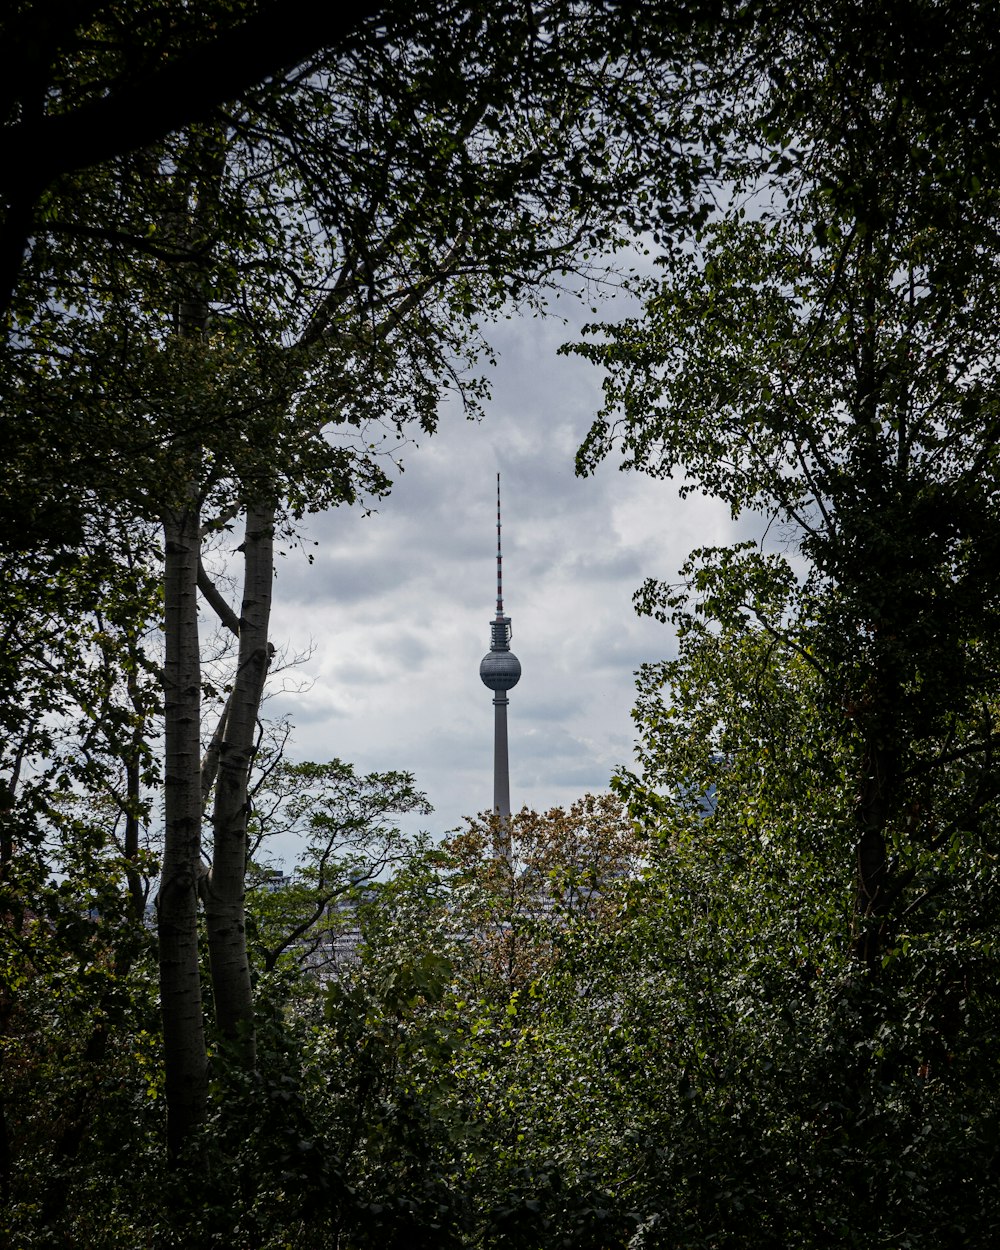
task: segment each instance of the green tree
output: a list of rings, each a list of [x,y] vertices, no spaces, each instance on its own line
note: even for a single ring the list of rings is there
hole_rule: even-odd
[[[123,858],[108,850],[107,813],[90,797],[85,804],[69,794],[48,796],[48,838],[58,839],[47,864],[19,849],[4,873],[0,933],[0,1066],[3,1094],[0,1122],[0,1236],[9,1245],[138,1243],[139,1188],[128,1177],[152,1179],[162,1136],[162,1087],[155,958],[152,937],[122,886]],[[140,862],[131,868],[148,871],[152,865]]]
[[[803,657],[821,678],[820,704],[852,750],[856,846],[855,939],[859,957],[876,970],[902,914],[953,886],[942,857],[957,836],[984,837],[998,795],[993,780],[999,606],[992,576],[998,544],[996,411],[997,303],[997,185],[985,158],[958,173],[921,107],[879,76],[862,54],[850,63],[856,119],[839,140],[827,130],[825,109],[847,60],[811,64],[804,51],[797,63],[817,91],[814,110],[788,115],[779,89],[739,120],[778,165],[763,163],[693,250],[668,257],[643,319],[604,329],[606,343],[578,349],[608,369],[607,408],[580,451],[579,468],[586,473],[618,445],[626,467],[661,477],[684,474],[683,495],[697,489],[726,501],[734,512],[764,513],[794,556],[764,558],[751,550],[703,552],[688,582],[697,611],[729,628],[738,620],[763,626],[777,646]],[[666,619],[683,601],[667,588],[645,587],[640,606]],[[801,156],[771,152],[767,139],[798,124],[803,132]]]
[[[667,851],[606,969],[605,991],[580,1010],[569,1004],[552,1051],[565,1075],[585,1038],[628,1022],[605,1057],[595,1046],[581,1063],[607,1091],[593,1101],[600,1115],[617,1106],[621,1188],[642,1218],[635,1245],[986,1243],[994,1236],[992,1177],[981,1162],[998,1117],[985,1060],[998,1026],[993,947],[996,794],[997,546],[997,181],[993,145],[968,120],[994,106],[981,74],[995,46],[978,5],[948,19],[935,5],[882,8],[863,40],[851,5],[791,20],[787,39],[762,8],[750,44],[727,45],[706,71],[725,130],[743,140],[718,212],[690,248],[665,255],[642,318],[600,330],[604,341],[577,349],[608,370],[607,404],[579,455],[583,473],[620,448],[623,464],[766,517],[772,541],[696,552],[674,587],[650,581],[637,595],[638,608],[678,627],[678,659],[643,669],[638,689],[639,769],[618,777],[618,791]],[[614,979],[631,984],[632,1002],[614,996]],[[914,81],[924,51],[928,84]]]
[[[986,1160],[998,1112],[985,1062],[998,1026],[992,946],[994,861],[989,838],[966,837],[949,851],[950,898],[909,910],[877,980],[862,974],[844,935],[852,917],[847,878],[856,833],[845,815],[854,794],[854,752],[822,705],[822,680],[808,661],[738,621],[725,628],[692,614],[683,618],[677,659],[645,670],[640,685],[643,781],[622,779],[643,825],[657,834],[646,873],[623,897],[615,926],[585,931],[543,986],[542,1044],[518,1081],[545,1082],[539,1101],[556,1119],[539,1140],[567,1143],[558,1158],[566,1171],[590,1162],[607,1186],[606,1210],[634,1214],[639,1245],[852,1245],[992,1238],[994,1183]],[[716,801],[710,814],[697,799],[710,779]]]
[[[482,813],[444,841],[442,848],[450,865],[451,925],[467,943],[470,956],[466,969],[477,994],[496,998],[505,1008],[513,995],[523,994],[557,954],[559,936],[568,925],[605,923],[613,911],[614,885],[637,874],[642,864],[642,846],[620,800],[610,794],[587,794],[567,808],[553,808],[543,814],[524,808],[502,821],[496,813]]]
[[[263,972],[272,972],[280,962],[315,970],[334,964],[337,934],[354,925],[367,893],[381,877],[393,874],[419,853],[420,842],[399,829],[394,818],[409,813],[429,814],[432,810],[410,774],[397,772],[358,774],[351,765],[337,759],[325,764],[280,762],[255,782],[250,830],[251,868],[248,883],[255,947]],[[266,865],[273,840],[294,838],[301,842],[292,873],[277,879]]]

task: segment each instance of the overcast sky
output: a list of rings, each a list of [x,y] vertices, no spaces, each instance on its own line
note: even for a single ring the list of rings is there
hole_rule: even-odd
[[[492,805],[492,695],[479,680],[478,664],[489,647],[489,622],[495,611],[495,482],[500,471],[503,497],[505,609],[513,621],[512,649],[522,664],[522,679],[509,696],[511,807],[565,805],[585,792],[605,789],[616,765],[632,760],[634,671],[640,663],[674,654],[672,631],[634,613],[631,596],[647,575],[672,580],[692,547],[731,540],[734,529],[724,506],[695,497],[680,501],[673,485],[619,472],[611,460],[589,480],[574,477],[574,454],[601,403],[600,374],[584,360],[557,356],[557,350],[591,314],[562,300],[560,307],[576,324],[526,318],[503,323],[490,338],[500,355],[485,419],[478,423],[446,410],[438,434],[404,453],[405,471],[375,516],[344,508],[309,520],[314,564],[293,552],[279,562],[272,635],[277,645],[312,653],[286,680],[307,688],[281,694],[270,704],[295,722],[293,756],[320,761],[340,756],[362,770],[411,770],[436,810],[419,825],[439,834]],[[613,302],[600,311],[609,320],[624,311]]]

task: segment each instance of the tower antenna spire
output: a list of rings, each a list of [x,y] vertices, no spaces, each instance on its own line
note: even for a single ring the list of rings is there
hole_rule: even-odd
[[[504,822],[510,817],[508,746],[507,739],[507,692],[519,681],[521,673],[520,663],[510,650],[512,631],[511,619],[503,611],[500,491],[500,473],[497,477],[497,586],[496,615],[491,624],[491,637],[490,650],[480,663],[480,676],[484,684],[494,692],[495,726],[494,759],[494,809]]]
[[[502,579],[501,523],[500,484],[500,475],[498,471],[497,478],[497,582],[497,601],[496,610],[498,619],[502,618],[503,614]]]

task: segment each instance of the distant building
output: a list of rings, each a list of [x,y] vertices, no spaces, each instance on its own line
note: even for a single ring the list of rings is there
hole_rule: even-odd
[[[255,883],[256,888],[269,893],[273,893],[286,887],[292,879],[285,874],[283,870],[274,868],[262,869]]]

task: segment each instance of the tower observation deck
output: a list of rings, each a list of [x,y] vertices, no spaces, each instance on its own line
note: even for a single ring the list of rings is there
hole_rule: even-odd
[[[490,650],[480,663],[480,677],[484,684],[494,692],[495,726],[494,757],[494,809],[503,820],[510,816],[509,773],[507,727],[508,692],[521,678],[521,665],[510,649],[512,631],[511,618],[505,615],[503,609],[500,496],[500,478],[497,474],[497,586],[496,615],[490,624],[491,633]]]

